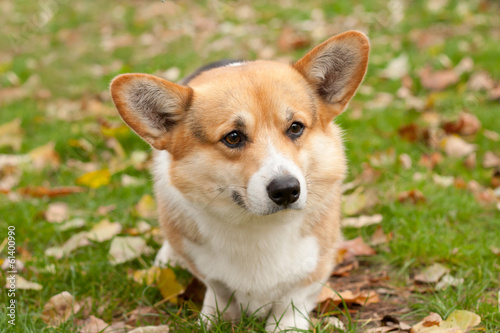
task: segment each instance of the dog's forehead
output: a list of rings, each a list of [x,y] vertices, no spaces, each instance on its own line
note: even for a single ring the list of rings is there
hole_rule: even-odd
[[[257,61],[253,62],[245,62],[217,68],[204,72],[188,83],[194,89],[193,108],[199,117],[202,112],[204,118],[228,119],[237,114],[259,115],[259,118],[278,117],[285,119],[289,117],[290,111],[312,113],[315,108],[315,99],[313,91],[303,76],[295,70],[292,66],[268,61]]]

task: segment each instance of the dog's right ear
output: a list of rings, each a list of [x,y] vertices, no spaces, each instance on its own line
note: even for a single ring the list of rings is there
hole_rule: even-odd
[[[171,130],[182,120],[185,110],[189,107],[192,96],[192,88],[178,85],[155,76],[144,74],[124,74],[115,78],[111,84],[111,94],[115,105],[119,113],[128,126],[147,142],[156,149],[161,150],[166,150],[171,138]]]

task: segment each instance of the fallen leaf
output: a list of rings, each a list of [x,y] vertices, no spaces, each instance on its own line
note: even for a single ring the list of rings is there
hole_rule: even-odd
[[[127,319],[126,323],[129,325],[135,326],[138,324],[150,324],[157,325],[161,323],[161,318],[158,311],[154,308],[149,306],[139,306],[139,307],[130,312]]]
[[[436,91],[443,90],[449,86],[458,82],[459,77],[455,71],[451,69],[436,71],[431,70],[430,66],[426,66],[420,73],[420,78],[422,86],[426,89]]]
[[[332,289],[331,285],[328,282],[322,289],[320,293],[317,298],[317,301],[320,305],[320,313],[325,313],[335,311],[338,306],[344,302],[347,304],[367,305],[380,302],[379,294],[372,290],[368,291],[364,290],[363,291],[355,292],[348,290],[337,292]]]
[[[365,102],[365,105],[364,103],[366,109],[384,109],[391,105],[392,104],[394,99],[394,95],[389,93],[377,93],[373,99],[369,101]]]
[[[410,123],[410,124],[403,126],[398,129],[398,133],[403,139],[408,141],[410,142],[414,142],[418,140],[422,140],[424,138],[425,130],[420,127],[416,124],[414,123]]]
[[[362,237],[361,236],[354,239],[341,242],[340,247],[339,245],[339,250],[345,249],[348,252],[356,256],[369,256],[374,255],[376,254],[375,250],[365,243]]]
[[[434,183],[443,187],[448,187],[454,184],[454,177],[450,176],[442,176],[437,174],[433,174],[432,178],[433,178]]]
[[[52,297],[49,300],[44,306],[41,318],[45,323],[52,327],[56,327],[67,321],[71,315],[78,313],[80,309],[80,305],[76,303],[74,298],[69,292],[65,291]]]
[[[412,167],[412,160],[410,156],[408,154],[404,153],[400,155],[399,156],[399,161],[404,169],[408,170],[409,169]]]
[[[111,258],[110,260],[112,265],[117,265],[136,258],[141,255],[147,255],[151,253],[152,249],[147,246],[145,240],[140,237],[123,236],[125,237],[116,237],[112,240],[109,252]]]
[[[377,227],[371,238],[371,245],[375,246],[387,243],[389,240],[389,239],[388,235],[385,234],[382,227],[381,226],[377,226]]]
[[[55,148],[55,142],[50,142],[42,146],[36,148],[29,152],[28,155],[32,160],[34,168],[39,170],[49,166],[54,169],[58,168],[60,164],[60,157]]]
[[[383,167],[387,166],[392,165],[394,164],[396,160],[396,156],[395,149],[392,147],[384,151],[380,151],[376,152],[369,157],[370,163],[372,166],[379,167]]]
[[[497,86],[489,91],[488,94],[488,98],[493,101],[500,100],[500,85]]]
[[[0,191],[7,193],[15,186],[17,186],[20,181],[22,175],[22,171],[21,164],[25,163],[29,161],[29,157],[25,155],[8,155],[0,154]]]
[[[108,185],[110,181],[111,175],[110,171],[107,169],[98,170],[86,173],[81,176],[76,180],[77,184],[90,187],[91,188],[98,188],[102,186]]]
[[[484,136],[489,139],[496,142],[499,141],[500,141],[500,134],[494,131],[488,130],[485,129],[483,132]]]
[[[500,156],[499,156],[494,153],[490,151],[489,151],[485,153],[482,164],[484,168],[489,168],[500,167]]]
[[[64,221],[68,219],[69,217],[69,207],[67,203],[61,202],[56,202],[49,204],[47,209],[44,215],[46,220],[49,222],[54,223],[59,223]]]
[[[114,204],[110,204],[112,205],[103,206],[99,206],[97,210],[97,213],[100,215],[106,215],[110,212],[116,209],[116,205]]]
[[[0,147],[6,146],[11,147],[15,152],[20,150],[24,133],[23,129],[21,127],[21,118],[17,118],[9,122],[0,125]]]
[[[154,218],[156,215],[156,204],[154,199],[150,194],[146,194],[141,197],[141,198],[135,207],[138,215],[139,216],[143,218]]]
[[[99,333],[103,331],[106,332],[106,330],[105,330],[109,325],[103,320],[92,315],[90,315],[90,317],[86,319],[76,321],[76,325],[80,327],[79,331],[77,332],[84,333]]]
[[[413,189],[408,191],[402,192],[398,194],[398,201],[401,202],[409,202],[413,204],[417,204],[426,202],[426,198],[425,197],[420,191],[416,189]]]
[[[90,244],[88,237],[88,232],[84,231],[73,235],[60,247],[52,247],[45,250],[45,255],[55,257],[56,259],[60,259],[80,247],[86,246]]]
[[[476,314],[469,311],[461,310],[454,310],[444,322],[437,313],[432,313],[422,321],[412,326],[410,333],[457,333],[468,332],[472,328],[481,322],[481,318]]]
[[[435,283],[439,281],[441,277],[449,272],[449,269],[438,263],[435,263],[430,266],[426,268],[416,275],[415,274],[414,280],[418,282],[427,283]]]
[[[481,320],[480,316],[472,312],[464,310],[454,310],[449,316],[444,323],[440,325],[441,327],[445,323],[450,327],[458,326],[465,332],[469,331],[472,328],[480,324]]]
[[[53,198],[54,197],[64,196],[76,193],[80,193],[85,191],[85,189],[81,187],[75,186],[67,186],[48,188],[40,186],[38,187],[29,187],[21,188],[18,190],[21,195],[30,196],[38,198],[45,197]]]
[[[444,138],[441,142],[441,146],[447,155],[451,157],[458,158],[465,157],[473,152],[477,149],[477,145],[469,143],[459,137],[454,135],[451,135]]]
[[[489,73],[485,71],[480,71],[473,73],[470,77],[467,83],[467,88],[472,91],[478,91],[485,90],[483,91],[489,90],[493,88],[495,84]]]
[[[105,219],[93,226],[91,230],[88,233],[88,239],[94,241],[98,242],[102,242],[110,239],[121,232],[122,228],[121,224],[117,222],[110,223],[109,220]]]
[[[166,325],[161,325],[159,326],[148,326],[136,328],[128,332],[131,333],[169,333],[169,327]]]
[[[306,35],[299,33],[289,26],[285,26],[282,30],[278,38],[278,46],[279,50],[283,52],[287,52],[299,49],[306,47],[311,43],[310,39]]]
[[[455,286],[455,287],[463,284],[465,279],[461,278],[456,278],[446,273],[436,285],[434,289],[439,290],[445,289],[451,286]]]
[[[445,122],[442,126],[446,133],[451,134],[472,135],[478,132],[481,127],[481,123],[477,117],[474,114],[462,112],[457,120],[453,122]]]
[[[435,168],[435,167],[443,162],[443,156],[438,152],[434,152],[429,155],[430,154],[423,154],[420,159],[419,164],[431,170]]]
[[[79,228],[85,226],[86,223],[84,219],[80,218],[74,218],[76,219],[69,220],[62,224],[58,225],[58,227],[57,228],[61,231],[65,231],[67,230]]]
[[[404,76],[408,74],[409,67],[408,60],[408,54],[402,53],[397,57],[391,60],[388,64],[386,68],[382,71],[380,76],[383,78],[387,78],[393,80],[401,80]]]
[[[185,287],[178,282],[175,274],[172,269],[168,268],[162,268],[158,281],[158,287],[162,295],[166,300],[170,300],[180,294],[185,291]]]
[[[342,225],[345,227],[362,228],[360,227],[381,223],[383,219],[382,215],[380,214],[377,214],[369,216],[367,215],[362,215],[358,217],[344,218],[342,221]]]
[[[132,277],[134,281],[140,284],[152,285],[160,276],[161,270],[158,266],[153,266],[148,269],[138,270],[134,271]]]
[[[21,276],[16,274],[15,279],[15,289],[30,290],[41,290],[43,287],[39,283],[33,282],[28,281]],[[8,276],[7,276],[5,288],[9,289],[11,286],[11,280],[9,280]],[[18,269],[20,270],[19,266]]]

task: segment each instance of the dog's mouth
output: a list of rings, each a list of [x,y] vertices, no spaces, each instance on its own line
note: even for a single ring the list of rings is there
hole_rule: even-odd
[[[271,206],[266,210],[257,212],[252,209],[250,209],[246,203],[242,194],[236,191],[232,191],[231,197],[232,201],[242,208],[248,211],[253,214],[265,216],[274,214],[282,211],[291,209],[293,210],[297,210],[301,209],[293,206],[295,205],[291,204],[281,206],[275,205]]]

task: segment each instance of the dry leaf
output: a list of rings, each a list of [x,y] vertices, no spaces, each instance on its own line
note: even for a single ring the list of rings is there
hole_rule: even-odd
[[[80,328],[78,332],[83,333],[99,333],[106,330],[105,329],[110,325],[102,320],[92,315],[88,318],[83,320],[78,320],[76,324],[80,327]]]
[[[463,284],[465,279],[461,278],[456,278],[446,273],[436,285],[434,289],[439,290],[445,289],[451,286],[455,286],[455,287]]]
[[[44,306],[41,318],[45,323],[52,327],[56,327],[63,323],[67,321],[71,315],[78,313],[80,309],[80,305],[76,303],[74,298],[69,292],[65,291],[52,297],[49,300]]]
[[[58,225],[58,229],[61,231],[65,231],[67,230],[79,228],[85,226],[86,223],[84,219],[80,218],[76,218],[71,220],[70,220],[60,225]]]
[[[436,91],[442,90],[455,83],[459,81],[459,77],[455,71],[451,69],[436,71],[433,72],[429,66],[426,66],[420,73],[420,78],[422,86],[426,89]]]
[[[489,168],[500,167],[500,156],[497,155],[490,151],[489,151],[485,153],[482,164],[484,168]]]
[[[382,227],[381,226],[377,226],[377,227],[371,238],[371,242],[369,243],[374,246],[384,244],[388,242],[389,238],[384,232]]]
[[[148,326],[136,328],[128,332],[131,333],[169,333],[169,327],[166,325],[161,325],[159,326]]]
[[[10,147],[15,151],[19,151],[21,147],[24,132],[21,126],[21,118],[17,118],[9,122],[0,125],[0,147],[6,146]]]
[[[497,86],[489,91],[488,94],[488,98],[493,101],[500,100],[500,85]]]
[[[59,167],[60,163],[60,157],[55,148],[55,142],[50,142],[42,146],[36,148],[29,152],[28,155],[32,159],[34,168],[39,170],[49,166],[55,169]]]
[[[172,269],[168,268],[162,268],[158,281],[158,287],[164,299],[170,300],[180,294],[184,292],[185,287],[180,284],[177,280],[175,274]]]
[[[364,291],[355,292],[348,290],[337,292],[333,290],[331,286],[327,283],[322,289],[320,293],[317,298],[317,301],[320,305],[321,313],[326,313],[335,310],[338,306],[344,302],[347,304],[352,304],[367,305],[380,302],[379,294],[372,290],[368,291],[362,290]]]
[[[138,215],[139,216],[143,218],[154,218],[156,215],[156,204],[153,197],[149,194],[144,194],[141,198],[138,203],[135,207]]]
[[[56,259],[60,259],[80,247],[86,246],[90,244],[88,237],[88,232],[80,232],[71,236],[61,247],[52,247],[45,250],[45,255],[55,257]]]
[[[479,71],[472,74],[467,83],[467,88],[470,90],[474,91],[489,90],[493,88],[495,83],[494,82],[489,73],[485,71]]]
[[[110,260],[112,265],[115,265],[123,263],[127,261],[132,260],[143,254],[147,255],[151,253],[152,249],[147,246],[145,240],[140,237],[135,237],[125,236],[123,237],[115,237],[111,243],[109,254],[111,258]]]
[[[454,135],[451,135],[444,138],[441,142],[441,146],[447,155],[451,157],[459,158],[464,157],[472,153],[477,149],[477,145],[468,143],[459,137]]]
[[[384,151],[380,151],[376,152],[372,155],[369,157],[370,163],[372,166],[379,167],[383,167],[387,166],[392,165],[394,164],[396,160],[396,156],[395,149],[392,147]]]
[[[477,133],[481,127],[481,123],[477,117],[474,114],[462,112],[459,117],[455,122],[445,122],[442,126],[446,133],[450,134],[471,135]]]
[[[134,271],[132,277],[134,281],[140,284],[145,284],[150,285],[154,283],[160,276],[161,270],[158,266],[154,266],[148,269]]]
[[[77,184],[90,187],[91,188],[98,188],[102,186],[108,185],[110,181],[111,175],[110,171],[107,169],[101,169],[103,170],[99,170],[86,173],[81,176],[76,180]]]
[[[44,215],[46,220],[49,222],[54,223],[59,223],[64,221],[68,219],[69,217],[69,207],[67,203],[61,202],[50,203]]]
[[[410,156],[408,154],[404,153],[400,155],[399,156],[399,161],[404,169],[408,170],[409,169],[412,167],[412,160]]]
[[[308,46],[311,42],[307,35],[302,34],[297,32],[289,26],[285,26],[281,31],[280,35],[278,39],[278,46],[279,50],[283,52],[287,52],[303,48]]]
[[[348,252],[356,256],[369,256],[374,255],[376,254],[375,250],[365,243],[362,237],[361,236],[354,239],[346,241],[341,242],[340,247],[339,245],[339,250],[345,249]]]
[[[102,242],[110,239],[121,232],[122,228],[121,224],[117,222],[110,223],[109,220],[105,219],[100,222],[92,227],[92,228],[88,233],[88,239],[94,241],[98,242]]]
[[[364,226],[367,226],[380,223],[382,222],[383,218],[381,214],[377,214],[369,216],[367,215],[362,215],[358,217],[344,218],[342,221],[342,225],[345,227],[349,227],[360,228]]]
[[[445,187],[448,187],[454,184],[455,179],[451,176],[441,176],[437,174],[433,174],[433,176],[432,177],[435,184]]]
[[[439,315],[435,313],[432,313],[422,321],[418,323],[411,328],[411,333],[457,333],[468,332],[472,328],[480,323],[481,319],[478,315],[469,311],[459,310],[454,310],[444,322]]]
[[[29,187],[21,188],[18,190],[21,195],[30,196],[38,198],[43,197],[47,197],[51,198],[55,197],[64,196],[76,193],[80,193],[85,191],[85,189],[81,187],[75,186],[66,186],[49,188],[38,186],[40,187]]]
[[[393,80],[401,80],[404,76],[408,74],[409,65],[408,62],[408,54],[403,53],[390,61],[385,69],[382,71],[380,76],[383,78],[387,78]]]
[[[408,191],[402,192],[398,194],[398,201],[401,202],[409,202],[413,204],[417,204],[426,202],[426,198],[425,197],[420,191],[416,189],[413,189]]]
[[[423,154],[420,159],[419,164],[429,169],[433,169],[438,165],[442,163],[443,159],[442,155],[438,152],[433,152],[433,153],[429,155],[427,154]]]
[[[150,324],[157,325],[161,323],[161,318],[158,314],[160,313],[154,308],[149,306],[139,306],[139,307],[130,312],[126,324],[134,326],[138,324]]]
[[[28,290],[41,290],[43,287],[39,283],[33,282],[28,281],[21,276],[20,275],[16,275],[15,280],[15,287],[13,287],[17,289]],[[6,279],[6,283],[5,288],[9,289],[12,281],[9,280],[9,274]],[[18,269],[20,270],[19,266]]]
[[[416,275],[415,274],[414,280],[418,282],[427,283],[435,283],[439,281],[442,276],[449,272],[449,269],[438,263],[434,263],[434,264],[426,268]]]

